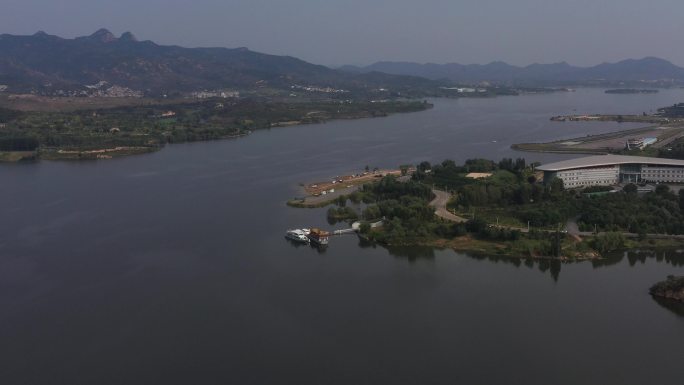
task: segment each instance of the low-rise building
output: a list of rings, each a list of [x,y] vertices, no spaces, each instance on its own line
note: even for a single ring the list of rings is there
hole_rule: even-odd
[[[544,182],[549,183],[555,178],[561,179],[566,188],[575,188],[602,185],[616,185],[622,183],[684,183],[684,160],[646,157],[613,155],[600,155],[573,159],[540,166],[536,169],[544,172]]]

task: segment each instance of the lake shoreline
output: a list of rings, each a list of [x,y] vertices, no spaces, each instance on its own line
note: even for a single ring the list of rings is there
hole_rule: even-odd
[[[615,253],[623,253],[633,251],[645,251],[654,252],[666,250],[681,250],[684,245],[684,240],[675,240],[650,243],[646,240],[630,243],[621,248],[611,251],[604,255],[595,250],[577,254],[573,256],[567,255],[562,255],[558,257],[546,255],[523,254],[507,251],[507,243],[491,240],[478,239],[470,234],[450,239],[439,238],[401,243],[386,243],[374,240],[362,234],[357,233],[360,239],[388,249],[399,247],[426,247],[436,250],[449,250],[476,255],[493,256],[515,260],[546,260],[566,262],[578,262],[603,260]]]
[[[434,108],[433,104],[416,100],[408,100],[406,101],[394,101],[386,105],[380,104],[374,109],[370,109],[372,102],[368,102],[355,109],[332,116],[326,116],[310,115],[305,119],[285,121],[276,121],[265,126],[254,125],[248,128],[237,128],[227,135],[199,137],[199,139],[174,141],[161,137],[164,132],[155,132],[159,137],[145,133],[146,139],[135,144],[129,143],[136,134],[126,134],[131,137],[124,136],[123,131],[116,127],[111,129],[106,133],[96,133],[91,136],[102,139],[119,140],[121,144],[100,146],[95,143],[82,145],[83,149],[73,146],[49,146],[37,142],[35,149],[5,150],[0,150],[0,163],[14,163],[28,161],[53,160],[99,160],[148,153],[158,151],[164,148],[166,144],[194,142],[203,142],[230,139],[236,139],[247,136],[258,130],[317,124],[339,121],[387,117],[391,115],[425,111]],[[63,112],[67,114],[76,114],[76,112]],[[8,124],[3,123],[3,127]]]
[[[400,247],[429,247],[438,250],[442,250],[449,249],[458,252],[470,253],[478,255],[493,255],[498,257],[516,259],[554,260],[563,261],[585,261],[601,259],[603,258],[599,253],[592,252],[572,257],[568,256],[561,256],[557,257],[542,255],[526,255],[514,253],[507,249],[509,245],[504,242],[478,239],[469,234],[451,239],[441,238],[402,243],[387,243],[375,241],[359,233],[359,237],[366,241],[375,243],[385,248]]]

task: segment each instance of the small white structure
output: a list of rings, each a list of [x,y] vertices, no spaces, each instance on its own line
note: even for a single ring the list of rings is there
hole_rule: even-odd
[[[657,138],[631,138],[626,141],[626,148],[627,150],[638,149],[643,149],[648,146],[657,142]]]

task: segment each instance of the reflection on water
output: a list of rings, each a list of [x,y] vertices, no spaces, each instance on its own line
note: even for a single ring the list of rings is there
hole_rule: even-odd
[[[535,268],[544,274],[548,271],[554,281],[558,281],[560,274],[562,264],[575,263],[575,261],[563,261],[555,259],[539,258],[519,258],[502,256],[466,253],[467,256],[473,259],[498,263],[510,264],[516,267],[524,266],[531,269]]]
[[[299,242],[286,238],[285,237],[285,241],[289,244],[295,249],[300,248],[311,248],[316,250],[319,254],[323,254],[327,251],[328,245],[319,245],[312,243],[307,243]]]
[[[328,245],[319,245],[311,243],[310,246],[310,247],[314,249],[320,254],[324,254],[326,253],[328,249]]]
[[[638,263],[644,264],[649,260],[665,263],[674,267],[680,267],[684,266],[684,252],[679,249],[656,249],[652,250],[638,249],[609,254],[610,255],[602,259],[592,260],[592,264],[595,268],[615,265],[621,263],[625,258],[628,262],[629,266],[634,266]]]
[[[359,242],[358,245],[360,248],[365,249],[371,248],[374,249],[378,247],[380,247],[377,243],[373,242],[361,237],[358,237]]]
[[[684,317],[684,303],[676,301],[658,297],[653,297],[656,303],[665,308],[680,316]]]
[[[667,264],[676,267],[684,267],[684,250],[676,249],[659,249],[657,250],[633,250],[613,253],[603,258],[587,261],[566,261],[544,258],[524,258],[474,253],[463,253],[468,257],[476,260],[513,265],[518,268],[522,265],[531,269],[535,268],[544,273],[548,272],[555,283],[559,280],[562,264],[591,263],[594,269],[621,264],[625,259],[632,268],[638,263],[644,264],[649,260]],[[423,246],[402,247],[395,246],[386,247],[390,254],[398,258],[407,259],[410,263],[421,259],[430,260],[435,259],[435,248]],[[361,248],[378,247],[375,243],[360,239],[359,245]]]
[[[390,254],[398,258],[405,259],[412,263],[413,263],[419,260],[434,260],[435,256],[435,249],[432,247],[423,246],[419,246],[403,247],[394,246],[387,248]]]
[[[523,266],[530,269],[536,269],[543,273],[548,273],[554,282],[558,282],[563,265],[590,263],[594,269],[618,265],[626,261],[628,267],[634,267],[638,264],[645,264],[649,261],[660,263],[664,263],[673,267],[684,267],[684,250],[676,249],[641,250],[641,249],[613,253],[601,259],[586,261],[562,261],[557,259],[523,258],[509,257],[497,255],[489,255],[473,253],[463,253],[462,255],[475,260],[506,264],[519,268]],[[391,255],[399,259],[406,259],[409,263],[414,263],[419,260],[434,261],[436,248],[421,246],[402,247],[394,246],[392,247],[385,247]],[[684,316],[684,303],[678,302],[657,297],[652,297],[660,306],[680,316]],[[364,248],[384,247],[375,243],[360,238],[359,247]]]

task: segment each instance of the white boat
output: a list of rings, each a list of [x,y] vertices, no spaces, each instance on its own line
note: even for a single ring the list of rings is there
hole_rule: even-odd
[[[285,237],[290,240],[297,242],[305,243],[309,243],[309,239],[304,231],[299,229],[294,229],[292,230],[288,230],[286,233]]]

